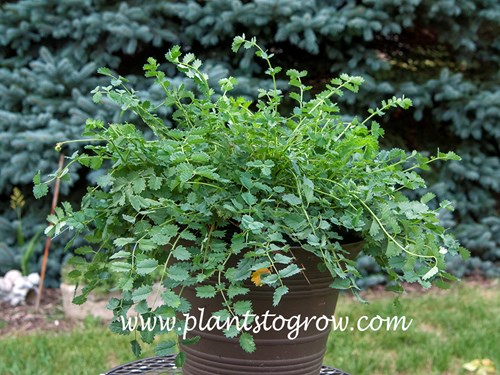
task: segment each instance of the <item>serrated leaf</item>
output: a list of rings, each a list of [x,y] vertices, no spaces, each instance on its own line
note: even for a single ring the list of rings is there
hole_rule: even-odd
[[[135,339],[130,342],[132,351],[133,353],[136,357],[140,357],[141,353],[141,347],[137,340],[136,341]]]
[[[196,241],[197,237],[192,233],[186,230],[185,230],[180,233],[180,237],[183,239],[191,241]]]
[[[437,287],[441,289],[449,289],[451,288],[451,284],[446,282],[441,279],[436,279],[434,283],[436,287]]]
[[[112,262],[110,266],[110,271],[115,272],[129,272],[131,269],[131,264],[124,262]]]
[[[295,206],[296,205],[302,204],[302,200],[300,198],[293,194],[286,194],[282,196],[282,199],[290,204]]]
[[[103,161],[102,157],[96,156],[89,156],[85,154],[83,154],[78,158],[78,162],[82,165],[90,168],[95,170],[100,168],[102,165]]]
[[[157,329],[158,325],[155,326],[156,329],[146,329],[141,331],[140,334],[141,338],[144,342],[148,344],[152,344],[154,340],[157,333]]]
[[[193,172],[196,174],[207,178],[213,180],[222,182],[226,182],[228,180],[221,179],[219,175],[220,174],[215,173],[215,168],[209,168],[205,166],[201,166],[203,167],[199,167]]]
[[[259,233],[264,226],[264,224],[260,222],[254,220],[251,216],[247,215],[243,215],[242,218],[242,224],[244,228],[248,228],[249,229],[254,233]]]
[[[153,190],[155,190],[155,191],[160,189],[162,184],[162,178],[155,176],[153,176],[148,179],[148,187]]]
[[[279,270],[279,275],[283,278],[291,277],[292,276],[296,274],[301,272],[300,268],[295,264],[289,264],[288,266],[281,270]]]
[[[179,352],[176,356],[174,361],[175,365],[177,368],[181,368],[184,366],[186,359],[186,354],[183,352]]]
[[[112,73],[110,69],[106,67],[101,67],[99,68],[98,68],[97,72],[100,74],[107,76],[112,76]]]
[[[239,301],[235,302],[233,306],[235,314],[240,315],[244,315],[248,312],[251,312],[252,310],[252,305],[251,301],[245,300],[243,301]]]
[[[239,342],[241,347],[245,352],[250,353],[254,352],[256,348],[253,336],[246,332],[243,332],[239,338]]]
[[[237,328],[234,324],[224,330],[224,336],[227,338],[233,338],[237,337],[240,333],[240,332]]]
[[[151,273],[155,271],[158,265],[158,261],[155,259],[145,259],[143,260],[138,262],[136,268],[137,274],[142,275],[146,275]]]
[[[138,211],[139,211],[144,208],[148,208],[150,205],[146,199],[141,196],[137,195],[130,195],[128,198],[130,203],[135,210]]]
[[[288,287],[283,285],[275,289],[274,293],[273,294],[273,306],[277,306],[279,303],[282,297],[289,291]]]
[[[73,270],[67,274],[67,277],[71,280],[75,280],[81,277],[81,272],[78,270]]]
[[[109,310],[113,310],[119,307],[120,303],[120,300],[114,297],[109,299],[107,304],[106,307]]]
[[[93,102],[97,104],[101,102],[102,98],[102,93],[100,91],[97,91],[93,94],[92,98]]]
[[[380,227],[376,220],[373,220],[372,224],[371,225],[369,230],[369,234],[372,236],[376,236],[378,235],[380,231]]]
[[[161,246],[169,244],[171,239],[172,239],[172,236],[163,234],[161,233],[153,233],[151,237],[151,241],[155,244]]]
[[[435,194],[432,193],[432,192],[428,192],[422,196],[420,200],[421,203],[425,204],[427,203],[434,198],[435,198]]]
[[[314,197],[314,183],[308,178],[304,176],[303,178],[303,182],[302,189],[303,187],[304,197],[305,197],[307,202],[310,203],[313,201]]]
[[[158,356],[166,356],[174,353],[177,344],[176,341],[172,340],[169,340],[158,343],[158,344],[155,348],[155,354]]]
[[[42,183],[43,184],[38,184],[34,185],[33,190],[33,194],[36,199],[38,199],[44,196],[48,193],[48,187],[46,184]]]
[[[87,300],[87,296],[82,294],[82,295],[75,296],[72,300],[72,303],[78,305],[80,305],[86,302]]]
[[[126,245],[134,242],[136,240],[133,238],[128,237],[130,238],[118,238],[113,241],[113,244],[118,247],[122,247]]]
[[[125,276],[127,277],[123,277],[118,281],[117,286],[123,290],[124,291],[130,291],[132,288],[134,279],[130,276]]]
[[[256,197],[252,194],[249,192],[244,192],[246,193],[242,193],[241,196],[246,203],[250,206],[254,205],[257,201]]]
[[[140,287],[133,291],[132,296],[132,301],[135,303],[139,302],[146,299],[151,293],[153,288],[149,285],[145,285],[141,287]]]
[[[149,308],[148,304],[146,300],[142,300],[136,305],[134,309],[137,313],[142,314],[148,313],[149,312]]]
[[[402,251],[402,249],[396,244],[392,240],[388,240],[388,243],[386,253],[387,257],[393,257],[399,255]]]
[[[135,217],[129,215],[123,214],[122,213],[122,218],[128,222],[133,223],[131,224],[135,223]]]
[[[471,254],[469,250],[463,247],[459,247],[458,250],[459,253],[463,261],[469,259]]]
[[[170,307],[175,308],[179,307],[181,304],[181,300],[179,296],[171,290],[165,290],[161,295],[162,300]]]
[[[191,257],[191,253],[183,246],[177,246],[172,252],[173,257],[179,260],[189,260]]]
[[[169,225],[164,225],[160,227],[156,227],[152,229],[151,239],[155,244],[160,245],[165,245],[169,244],[172,237],[176,236],[179,230],[178,226],[171,224],[167,224]]]
[[[75,250],[74,249],[75,254],[82,255],[92,254],[95,253],[94,249],[93,249],[89,246],[83,246],[81,247],[80,247]]]
[[[438,273],[439,271],[438,267],[434,266],[423,276],[422,277],[423,280],[427,280],[429,279]]]
[[[113,320],[109,325],[109,327],[110,331],[116,334],[123,335],[129,335],[130,331],[126,329],[123,329],[122,322],[119,320]]]
[[[243,33],[243,36],[236,36],[233,40],[231,47],[231,48],[234,53],[238,52],[239,49],[241,45],[245,42],[244,35]]]
[[[39,169],[35,175],[34,175],[33,179],[33,183],[36,185],[40,184],[41,182],[41,173]]]
[[[178,265],[173,264],[175,265],[173,265],[169,267],[167,272],[169,277],[174,280],[181,281],[186,280],[189,276],[189,274],[187,270]]]
[[[162,306],[157,307],[154,311],[155,316],[160,317],[164,320],[170,319],[174,317],[175,315],[175,309],[169,306],[164,305],[160,305]],[[170,327],[166,327],[169,328],[170,330]]]
[[[337,277],[330,285],[331,288],[338,289],[346,289],[350,288],[350,284],[351,284],[349,279],[343,279],[339,277]]]
[[[287,226],[294,230],[296,230],[302,227],[306,221],[303,215],[295,214],[289,214],[283,218],[283,220]]]
[[[157,247],[157,245],[150,239],[144,239],[139,241],[139,249],[145,252],[148,252],[156,249]]]
[[[139,194],[145,190],[146,186],[146,182],[144,178],[137,178],[132,181],[132,187],[133,191],[137,194]]]
[[[460,161],[461,159],[462,158],[455,153],[456,152],[450,151],[445,153],[438,151],[438,157],[447,160],[451,160]]]
[[[227,309],[221,309],[223,310],[219,310],[213,313],[213,316],[217,317],[220,321],[225,321],[229,319],[231,319],[232,315],[231,314]]]
[[[233,298],[238,295],[244,295],[248,293],[249,291],[249,289],[245,287],[241,286],[234,285],[230,285],[227,291],[227,294],[229,298]]]
[[[183,170],[179,173],[179,177],[180,181],[184,183],[190,180],[193,176],[193,175],[192,171],[188,170]]]
[[[191,311],[191,303],[184,298],[182,297],[180,297],[181,303],[178,309],[179,312],[183,313],[187,313]]]
[[[68,259],[67,263],[70,265],[77,266],[86,265],[87,263],[87,261],[83,258],[79,256],[72,256],[72,257]]]
[[[214,286],[210,285],[204,285],[195,288],[197,297],[202,298],[211,298],[215,296],[216,294],[216,290]]]

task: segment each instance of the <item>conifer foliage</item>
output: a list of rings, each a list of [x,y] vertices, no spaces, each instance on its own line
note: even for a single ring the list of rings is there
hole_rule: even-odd
[[[359,114],[382,96],[405,95],[413,99],[414,111],[393,113],[386,134],[387,145],[400,145],[433,153],[438,146],[444,151],[455,150],[464,160],[433,171],[435,184],[429,189],[440,198],[452,200],[457,208],[454,214],[442,217],[467,247],[484,261],[471,260],[469,264],[494,276],[494,263],[500,260],[500,220],[498,216],[498,195],[500,191],[500,161],[499,157],[500,119],[500,2],[492,0],[292,0],[130,1],[83,0],[79,1],[45,0],[6,1],[0,7],[0,190],[3,198],[0,204],[0,265],[6,248],[11,255],[21,252],[16,241],[17,226],[16,215],[7,203],[14,186],[21,187],[27,198],[24,235],[31,237],[44,222],[46,210],[28,199],[34,171],[41,170],[43,175],[56,170],[58,154],[54,149],[55,142],[78,138],[88,117],[119,120],[120,109],[113,106],[97,106],[92,101],[91,89],[107,83],[95,73],[99,67],[106,66],[127,77],[137,87],[143,86],[142,63],[150,55],[164,62],[163,55],[174,44],[180,44],[184,51],[194,51],[205,63],[205,68],[214,81],[228,71],[240,81],[239,94],[252,95],[252,85],[264,78],[264,67],[248,53],[242,60],[226,54],[233,37],[242,33],[255,37],[273,53],[276,64],[311,72],[310,83],[315,86],[342,72],[363,76],[367,82],[355,101],[347,97],[343,105]],[[78,186],[84,186],[86,177],[74,170],[71,175],[71,194],[78,195]],[[146,90],[142,95],[154,99],[160,93]],[[462,265],[456,265],[458,274],[469,271]]]

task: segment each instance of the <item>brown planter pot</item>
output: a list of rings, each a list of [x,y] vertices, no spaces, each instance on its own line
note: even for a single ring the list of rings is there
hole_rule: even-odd
[[[228,339],[219,331],[193,330],[188,337],[201,336],[200,341],[193,345],[183,345],[180,349],[187,354],[186,361],[183,371],[183,375],[263,375],[267,374],[280,375],[319,375],[325,351],[328,335],[331,329],[329,324],[327,329],[318,329],[313,319],[306,332],[302,329],[293,341],[288,338],[289,331],[286,326],[281,330],[262,331],[253,334],[257,350],[250,354],[242,350],[237,339]],[[282,299],[277,307],[272,306],[273,289],[266,286],[259,287],[253,286],[249,294],[245,295],[244,299],[252,301],[254,313],[262,317],[269,309],[269,313],[288,318],[300,315],[302,321],[307,317],[333,316],[338,298],[338,291],[329,287],[332,280],[329,272],[320,272],[317,268],[317,257],[299,248],[292,248],[293,253],[304,269],[304,274],[300,273],[286,280],[289,291]],[[199,319],[198,308],[204,308],[204,321],[208,320],[212,312],[221,309],[221,299],[197,299],[194,288],[184,289],[183,295],[192,303],[191,315]],[[359,242],[342,246],[351,252],[349,258],[354,259],[361,250],[363,243]]]

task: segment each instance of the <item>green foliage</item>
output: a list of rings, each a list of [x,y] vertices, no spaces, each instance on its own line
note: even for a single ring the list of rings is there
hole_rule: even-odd
[[[408,153],[401,149],[383,150],[378,143],[383,131],[375,120],[391,109],[408,109],[412,102],[404,97],[385,100],[364,118],[353,117],[348,121],[340,112],[336,100],[347,92],[358,92],[364,78],[343,74],[331,80],[323,90],[306,100],[305,93],[311,89],[302,82],[307,73],[291,69],[286,72],[289,85],[294,88],[296,105],[290,112],[281,106],[286,98],[277,83],[281,68],[271,65],[272,54],[244,36],[234,38],[233,50],[250,49],[266,64],[271,88],[259,88],[256,103],[227,93],[237,86],[237,80],[231,77],[220,79],[220,95],[210,86],[208,74],[202,72],[202,62],[190,53],[183,55],[176,45],[166,55],[166,59],[193,82],[200,96],[183,84],[173,84],[154,58],[149,58],[144,68],[145,74],[165,95],[157,104],[141,98],[141,93],[131,88],[126,79],[102,67],[99,71],[111,79],[111,85],[97,87],[93,92],[95,102],[111,102],[141,118],[138,122],[105,123],[95,119],[88,119],[83,135],[90,138],[68,142],[86,142],[85,152],[75,152],[61,174],[65,174],[74,163],[103,170],[103,177],[86,192],[78,211],[65,202],[49,218],[48,236],[57,236],[68,228],[99,246],[98,250],[88,263],[82,258],[73,258],[87,286],[77,302],[82,302],[104,273],[115,272],[119,277],[118,285],[123,292],[122,303],[113,306],[116,315],[123,314],[123,302],[142,303],[152,294],[153,272],[161,268],[161,281],[168,289],[162,296],[166,305],[180,312],[189,311],[189,306],[182,296],[182,287],[193,286],[201,299],[222,295],[225,313],[241,317],[252,308],[250,301],[235,300],[234,296],[248,294],[243,282],[251,280],[252,272],[264,268],[270,271],[261,281],[275,289],[274,304],[286,293],[285,279],[300,272],[300,268],[287,253],[292,242],[314,254],[335,279],[333,287],[357,289],[355,279],[360,273],[354,261],[348,259],[340,244],[353,238],[365,240],[365,252],[372,256],[398,288],[403,281],[417,282],[426,287],[439,280],[454,278],[445,271],[444,254],[456,255],[461,249],[455,240],[439,223],[439,210],[450,209],[450,202],[441,202],[436,210],[427,205],[433,194],[412,201],[403,192],[427,187],[417,171],[428,170],[431,162],[460,159],[454,152],[437,152],[436,156],[427,157],[415,151]],[[239,340],[243,350],[254,351],[254,342],[247,333],[242,333]],[[158,112],[161,107],[170,107],[175,126],[169,126]],[[43,191],[40,186],[52,182],[57,174],[42,182],[38,173],[33,180],[35,191]],[[202,285],[210,275],[218,280],[215,286]],[[228,267],[228,261],[236,255],[245,260]],[[140,122],[151,130],[152,136],[147,136],[140,129]],[[141,313],[145,318],[151,314],[146,307]],[[142,335],[143,340],[151,343],[152,337]]]
[[[17,226],[16,231],[16,239],[17,241],[11,248],[4,243],[0,243],[0,271],[5,272],[9,271],[11,269],[17,269],[21,271],[23,275],[28,275],[31,270],[30,264],[37,248],[40,248],[40,243],[39,239],[44,229],[39,229],[26,243],[25,232],[26,232],[23,227],[23,208],[25,208],[26,203],[24,195],[19,188],[15,187],[10,197],[10,208],[15,211],[17,220],[13,223]],[[42,191],[48,187],[40,185]]]
[[[389,131],[383,146],[434,150],[439,146],[455,150],[464,160],[460,163],[448,163],[429,172],[429,190],[454,203],[456,212],[440,217],[476,255],[497,263],[499,258],[500,233],[492,222],[497,221],[500,164],[498,156],[500,104],[499,76],[500,50],[497,36],[500,31],[500,4],[494,0],[425,0],[331,1],[320,0],[258,1],[225,0],[168,2],[147,1],[107,2],[99,0],[65,4],[52,1],[22,0],[0,3],[0,192],[5,197],[0,202],[0,215],[8,224],[12,219],[7,198],[14,184],[28,191],[34,171],[41,170],[44,175],[56,169],[57,155],[53,148],[53,140],[73,139],[81,134],[87,117],[120,121],[120,110],[112,106],[95,106],[87,93],[97,85],[106,85],[107,80],[94,74],[98,66],[107,66],[116,70],[141,90],[143,98],[158,102],[162,94],[162,88],[147,86],[137,63],[147,56],[159,56],[176,42],[184,51],[195,52],[205,63],[202,71],[210,75],[212,87],[223,77],[233,75],[240,84],[234,87],[233,93],[255,97],[255,86],[271,88],[261,77],[266,67],[247,50],[240,60],[226,53],[235,33],[249,30],[268,47],[278,65],[308,70],[312,73],[304,82],[306,86],[319,82],[327,82],[331,76],[347,70],[366,79],[363,90],[355,96],[347,94],[339,105],[347,107],[349,113],[359,113],[381,97],[405,94],[411,97],[416,107],[405,113],[396,110],[381,119],[381,127]],[[24,215],[36,227],[44,222],[50,201],[35,204],[28,195],[29,207],[39,207]],[[98,173],[78,174],[75,167],[67,176],[80,187],[99,177]],[[193,86],[173,70],[168,70],[173,82]],[[2,239],[2,245],[15,253],[15,237]],[[165,122],[169,122],[170,107],[161,107],[157,109]],[[62,256],[52,253],[56,275]],[[66,242],[63,236],[54,242],[55,249]],[[31,238],[36,232],[27,225],[26,235]],[[72,195],[76,201],[82,190],[72,190]],[[73,152],[79,144],[66,144]],[[33,260],[32,267],[39,261],[38,251]],[[229,88],[233,85],[230,80],[223,84]],[[286,89],[282,82],[277,82],[279,88]]]

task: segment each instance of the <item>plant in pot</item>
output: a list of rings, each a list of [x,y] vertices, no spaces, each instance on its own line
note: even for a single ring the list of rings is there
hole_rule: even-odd
[[[369,111],[365,119],[344,120],[334,99],[346,90],[357,92],[364,79],[344,74],[332,80],[320,94],[308,95],[311,88],[302,82],[306,72],[285,71],[291,91],[286,97],[277,84],[282,69],[271,64],[272,56],[252,39],[236,36],[231,49],[253,48],[266,66],[270,81],[269,87],[259,88],[257,102],[228,94],[238,82],[232,76],[220,80],[218,93],[211,86],[199,60],[175,46],[166,55],[166,59],[189,78],[193,86],[171,83],[155,59],[149,58],[143,70],[165,94],[162,102],[152,103],[128,86],[127,80],[102,67],[99,72],[111,78],[111,85],[94,89],[94,102],[111,101],[137,116],[136,125],[129,122],[107,124],[97,119],[88,119],[84,132],[85,152],[75,152],[60,175],[66,175],[72,163],[105,171],[94,186],[89,188],[78,211],[65,202],[49,220],[48,235],[55,236],[67,227],[79,235],[84,233],[90,245],[77,260],[78,268],[70,276],[87,284],[74,303],[83,303],[89,291],[112,272],[118,275],[117,287],[123,295],[108,302],[117,319],[110,324],[114,331],[123,332],[119,319],[132,311],[146,319],[178,317],[174,328],[176,339],[158,343],[159,355],[180,346],[177,362],[186,374],[319,374],[328,331],[326,327],[297,328],[298,337],[290,337],[291,319],[333,315],[338,289],[357,290],[356,278],[360,276],[354,259],[362,247],[385,271],[395,291],[402,291],[401,282],[417,282],[426,287],[454,278],[445,271],[444,254],[462,251],[455,239],[439,224],[438,211],[451,208],[446,201],[433,210],[426,204],[435,197],[429,192],[416,201],[408,198],[403,191],[426,187],[418,172],[437,160],[460,159],[452,152],[429,157],[399,149],[383,150],[378,146],[383,131],[374,119],[393,107],[408,108],[412,102],[405,97],[383,101],[381,107]],[[163,305],[154,309],[145,300],[152,293],[153,277],[158,271],[163,289],[157,296]],[[45,195],[49,181],[41,182],[39,172],[34,179],[35,196]],[[152,342],[159,329],[138,331],[143,341]],[[159,110],[171,107],[172,126]],[[284,106],[285,99],[296,103],[289,113]],[[132,348],[139,354],[140,344],[133,339]],[[228,322],[218,331],[213,322]]]

